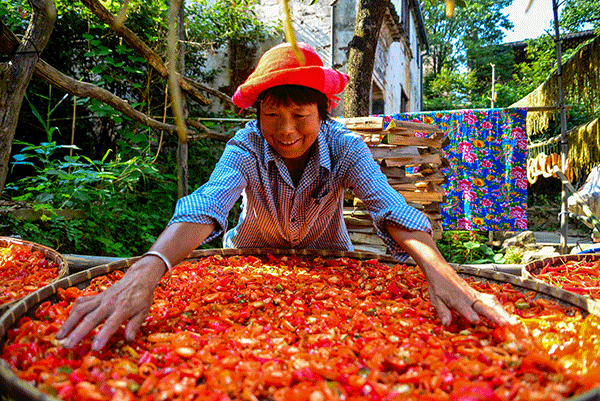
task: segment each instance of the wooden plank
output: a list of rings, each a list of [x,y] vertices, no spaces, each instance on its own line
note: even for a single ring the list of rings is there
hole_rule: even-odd
[[[428,204],[423,206],[423,207],[422,211],[427,214],[432,213],[441,213],[441,207],[439,203],[430,203]]]
[[[435,166],[440,166],[442,163],[442,158],[438,155],[433,155],[429,154],[431,155],[426,155],[410,157],[392,157],[383,159],[384,166],[388,167],[411,166],[418,166],[427,163],[431,164]]]
[[[355,251],[369,252],[381,255],[385,255],[387,252],[387,247],[375,246],[371,245],[357,244],[353,244],[354,246]]]
[[[441,214],[437,213],[431,213],[424,211],[424,212],[430,220],[442,220],[443,218],[443,216]]]
[[[389,178],[403,178],[407,176],[405,170],[403,166],[395,167],[389,167],[381,166],[381,170],[384,175]]]
[[[335,118],[335,120],[345,124],[347,128],[353,130],[357,129],[362,130],[374,130],[372,129],[383,130],[384,126],[383,117],[357,117],[355,118]]]
[[[417,202],[445,202],[445,194],[436,192],[417,192],[397,190],[404,197],[406,201]],[[392,188],[396,189],[393,185]]]
[[[410,191],[415,191],[420,188],[418,188],[415,184],[414,182],[396,183],[392,183],[388,181],[392,187],[393,188],[397,190]]]
[[[347,230],[352,232],[367,233],[375,233],[375,228],[372,224],[368,226],[364,225],[365,226],[357,226],[350,224],[346,222],[345,221]]]
[[[375,234],[369,234],[354,232],[349,232],[350,240],[351,238],[352,243],[359,243],[371,245],[385,246],[385,244],[381,238]]]
[[[377,131],[373,132],[367,131],[359,131],[353,130],[353,132],[361,136],[364,142],[368,144],[369,145],[379,145],[383,136],[383,135],[382,131]]]
[[[434,203],[427,201],[411,201],[405,198],[408,205],[424,212],[426,211],[435,212],[441,212],[441,209],[438,203]],[[358,199],[356,199],[356,207],[362,207],[366,212],[366,206]],[[359,221],[364,221],[367,219],[358,218],[354,217],[350,217],[351,215],[347,218],[353,218]],[[346,221],[346,214],[344,214],[344,218]],[[370,220],[370,215],[369,218]]]
[[[344,221],[345,221],[347,225],[362,226],[372,226],[372,220],[362,219],[348,216],[344,216]]]
[[[343,213],[344,217],[349,216],[356,218],[360,218],[364,219],[366,218],[370,219],[371,218],[369,212],[364,208],[364,204],[357,198],[355,198],[356,201],[361,203],[362,207],[356,208],[349,208],[347,207],[343,208]]]
[[[387,140],[389,144],[404,146],[424,146],[428,147],[442,149],[442,140],[439,140],[427,138],[401,135],[389,134],[387,136]]]
[[[403,157],[412,156],[419,156],[420,154],[418,148],[414,147],[399,147],[387,145],[380,145],[375,147],[370,148],[372,154],[375,159],[382,159]]]
[[[443,132],[439,127],[432,125],[414,122],[396,120],[392,120],[388,126],[388,131],[393,131],[397,129],[402,130],[407,130],[426,133]]]

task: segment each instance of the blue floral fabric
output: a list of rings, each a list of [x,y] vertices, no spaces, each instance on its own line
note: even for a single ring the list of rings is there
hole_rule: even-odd
[[[418,122],[438,126],[451,141],[443,150],[450,166],[441,170],[449,180],[443,186],[446,193],[447,201],[441,204],[444,230],[518,231],[527,229],[527,176],[526,172],[527,140],[525,125],[527,110],[523,108],[495,109],[440,111],[383,115],[386,126],[392,119],[396,120]],[[417,132],[416,136],[427,136]]]

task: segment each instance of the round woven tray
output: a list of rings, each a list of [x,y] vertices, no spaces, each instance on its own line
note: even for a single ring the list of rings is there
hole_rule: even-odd
[[[25,297],[13,305],[11,309],[0,318],[0,345],[4,344],[6,334],[20,318],[35,310],[40,303],[47,300],[54,301],[58,288],[67,288],[73,286],[81,288],[87,286],[92,278],[110,273],[116,270],[126,270],[140,257],[134,257],[91,268],[61,279]],[[468,277],[483,281],[489,281],[499,283],[509,283],[517,290],[525,292],[534,291],[541,297],[553,300],[567,306],[577,307],[585,314],[590,312],[585,298],[543,283],[509,274],[485,269],[479,269],[454,265],[454,267],[462,277]],[[253,255],[258,256],[270,254],[279,255],[322,256],[328,258],[336,258],[345,257],[363,260],[378,259],[384,263],[399,263],[389,256],[365,252],[353,252],[317,250],[271,249],[221,249],[195,250],[187,259],[192,260],[207,256],[220,255],[226,257],[240,255]],[[56,401],[56,398],[43,393],[29,383],[19,379],[4,362],[0,359],[0,390],[14,400],[45,401]],[[591,397],[586,394],[583,399],[581,395],[571,401],[587,401],[598,400],[594,396],[596,389]]]
[[[572,261],[583,261],[588,262],[600,260],[600,253],[596,253],[592,254],[580,254],[564,255],[556,256],[534,261],[524,265],[522,273],[523,277],[531,279],[532,275],[539,274],[544,267],[548,265],[552,266],[556,266]]]
[[[66,258],[55,250],[46,246],[32,242],[8,237],[0,237],[0,248],[5,248],[12,244],[24,246],[31,252],[34,251],[39,251],[43,253],[47,260],[57,263],[59,269],[57,277],[52,280],[50,284],[56,282],[69,274],[68,265]],[[16,299],[14,300],[0,305],[0,315],[6,311],[20,299]]]
[[[543,259],[531,262],[523,266],[521,275],[524,279],[547,285],[545,282],[535,277],[535,275],[539,274],[545,266],[558,266],[572,261],[579,262],[591,262],[600,260],[600,254],[596,253],[594,254],[584,254],[562,255]],[[597,300],[591,299],[587,297],[583,297],[587,303],[587,308],[588,312],[600,316],[600,302]],[[554,288],[558,287],[550,286]]]

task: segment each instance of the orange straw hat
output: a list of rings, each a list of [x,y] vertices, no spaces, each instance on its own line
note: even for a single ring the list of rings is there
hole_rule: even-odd
[[[272,87],[283,85],[296,85],[305,86],[319,91],[325,94],[329,100],[330,108],[334,108],[339,100],[335,94],[341,93],[344,89],[349,77],[345,74],[323,66],[323,62],[316,52],[306,43],[298,42],[297,46],[304,56],[305,63],[301,64],[294,53],[290,43],[283,43],[268,50],[260,59],[256,68],[243,84],[238,87],[232,98],[234,104],[244,109],[252,106],[263,91]]]

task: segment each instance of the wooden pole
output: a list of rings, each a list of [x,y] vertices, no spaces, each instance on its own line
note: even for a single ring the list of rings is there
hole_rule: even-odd
[[[188,186],[189,188],[188,142],[182,142],[180,137],[178,135],[177,163],[178,187],[178,197],[181,198],[189,194]],[[181,76],[185,76],[185,26],[185,10],[184,3],[179,0],[171,0],[179,4],[177,27],[178,27],[178,54],[179,72]],[[185,96],[182,92],[181,97],[181,103],[184,115],[184,120],[187,119],[188,111],[186,105]]]
[[[555,40],[557,64],[557,73],[559,92],[558,107],[560,111],[561,156],[561,165],[566,167],[568,154],[568,147],[566,123],[566,117],[565,98],[562,77],[562,54],[558,15],[558,4],[557,0],[552,0],[553,9],[555,36]],[[560,248],[561,254],[567,254],[568,220],[568,194],[564,181],[562,181],[561,192],[560,233],[561,231]]]

